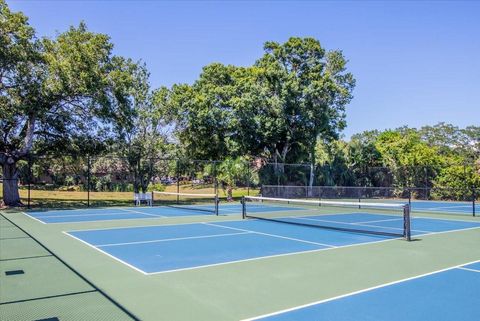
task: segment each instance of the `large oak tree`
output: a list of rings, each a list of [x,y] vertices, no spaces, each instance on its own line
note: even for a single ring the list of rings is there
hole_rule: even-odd
[[[121,109],[129,105],[123,103],[129,93],[123,82],[124,72],[121,60],[112,55],[113,46],[108,36],[89,32],[83,23],[76,28],[72,27],[67,31],[58,35],[55,39],[37,39],[34,30],[28,23],[28,19],[21,13],[12,13],[4,1],[0,0],[0,162],[3,172],[3,204],[10,206],[21,205],[18,190],[18,175],[17,162],[28,157],[37,142],[42,149],[42,153],[60,149],[67,150],[72,141],[81,139],[83,142],[98,141],[99,137],[108,135],[112,120],[129,113]]]

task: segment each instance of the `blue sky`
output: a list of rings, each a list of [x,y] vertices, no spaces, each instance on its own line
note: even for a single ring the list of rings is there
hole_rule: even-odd
[[[115,45],[115,54],[145,60],[151,73],[151,82],[154,87],[179,83],[192,83],[198,76],[202,67],[213,62],[246,66],[251,64],[262,55],[264,41],[283,42],[292,36],[316,37],[326,49],[341,49],[349,61],[348,68],[358,81],[353,100],[347,108],[347,128],[344,132],[345,137],[364,130],[392,128],[404,125],[417,127],[442,121],[461,126],[480,125],[480,1],[431,2],[427,1],[331,1],[269,1],[215,2],[193,1],[18,1],[6,0],[13,11],[23,11],[41,36],[52,36],[84,20],[91,31],[109,34]]]

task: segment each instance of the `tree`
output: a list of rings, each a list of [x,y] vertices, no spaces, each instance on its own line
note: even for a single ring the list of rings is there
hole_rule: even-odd
[[[217,177],[227,191],[227,200],[229,201],[233,200],[233,189],[237,180],[240,180],[244,177],[248,170],[248,164],[245,158],[241,157],[233,158],[229,157],[219,164],[217,171]]]
[[[349,152],[349,144],[341,140],[337,140],[327,143],[317,142],[316,151],[316,158],[318,166],[318,172],[319,178],[323,181],[323,185],[353,186],[356,185],[355,177],[351,167],[353,165],[348,162]]]
[[[204,67],[198,80],[191,86],[183,84],[173,86],[169,92],[162,92],[163,110],[166,119],[173,128],[183,154],[188,158],[212,160],[223,159],[229,156],[235,157],[248,154],[254,154],[262,151],[263,133],[268,132],[261,127],[260,115],[262,107],[268,99],[262,92],[262,88],[258,82],[258,68],[250,67],[246,68],[224,65],[216,63]]]
[[[22,13],[12,13],[4,1],[0,0],[0,112],[2,116],[0,120],[0,162],[3,172],[3,191],[4,203],[13,205],[19,202],[19,197],[17,185],[18,173],[15,165],[18,160],[26,155],[31,147],[33,132],[32,117],[27,106],[18,102],[26,98],[29,93],[24,93],[24,87],[30,87],[33,92],[38,89],[35,80],[38,76],[37,64],[41,64],[42,60],[38,52],[40,45],[39,41],[35,38],[35,30],[28,25],[28,20]]]
[[[149,74],[145,65],[125,59],[121,61],[122,70],[128,70],[122,87],[129,88],[127,99],[123,101],[124,106],[123,110],[127,110],[131,112],[116,118],[114,130],[115,134],[115,141],[113,148],[115,154],[125,159],[128,164],[129,173],[133,176],[133,184],[134,192],[137,193],[141,191],[145,193],[153,177],[164,170],[163,161],[159,159],[167,150],[168,146],[166,138],[162,113],[166,88],[161,88],[152,94],[149,82]]]
[[[387,186],[388,183],[385,178],[385,173],[382,171],[374,170],[382,165],[381,153],[376,148],[375,143],[381,132],[374,130],[353,135],[351,139],[348,143],[347,154],[347,165],[351,170],[355,176],[355,184],[358,186]]]
[[[442,164],[442,158],[439,156],[437,147],[431,147],[426,143],[422,141],[418,133],[413,129],[403,130],[403,133],[398,130],[388,130],[379,135],[375,145],[381,155],[383,163],[392,170],[396,184],[405,187],[419,186],[424,187],[431,184],[434,176]]]
[[[314,163],[315,147],[318,138],[325,141],[338,138],[338,134],[345,126],[345,107],[351,99],[355,82],[351,73],[346,72],[346,66],[347,62],[340,51],[326,51],[317,40],[310,38],[298,38],[292,37],[285,43],[267,42],[264,47],[266,52],[264,56],[255,63],[264,70],[264,83],[271,95],[272,103],[269,107],[273,110],[264,121],[275,124],[269,127],[273,132],[268,147],[275,161],[279,160],[283,163],[290,161],[296,162],[300,160],[288,156],[291,150],[296,149],[296,155],[306,154],[312,163]]]
[[[82,22],[77,29],[73,27],[53,39],[36,40],[33,28],[28,25],[28,20],[22,13],[11,13],[3,0],[0,3],[1,52],[0,81],[0,112],[2,116],[0,124],[0,164],[3,170],[4,185],[3,194],[3,204],[11,206],[21,205],[17,181],[18,177],[17,162],[30,154],[36,141],[40,142],[44,152],[55,150],[60,146],[67,148],[72,140],[95,140],[107,134],[112,120],[117,114],[122,114],[122,102],[125,98],[126,89],[121,87],[123,72],[116,67],[111,51],[113,46],[106,35],[90,33]]]
[[[221,159],[228,156],[259,155],[273,159],[276,163],[297,162],[309,159],[314,163],[314,148],[318,138],[326,141],[336,138],[345,125],[344,114],[346,104],[350,101],[355,82],[352,75],[346,71],[346,61],[340,51],[325,51],[317,40],[310,38],[291,38],[284,45],[269,41],[265,45],[265,54],[251,67],[239,67],[214,64],[205,67],[197,81],[192,85],[174,85],[168,97],[168,107],[170,119],[182,147],[191,157],[206,159]]]

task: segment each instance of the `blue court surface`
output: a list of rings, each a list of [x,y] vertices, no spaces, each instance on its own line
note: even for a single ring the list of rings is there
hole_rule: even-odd
[[[446,213],[465,214],[472,215],[474,207],[472,202],[464,202],[430,201],[426,201],[412,200],[411,205],[412,211],[422,211],[442,213]],[[480,215],[480,205],[475,203],[475,213]]]
[[[480,319],[480,297],[478,293],[480,286],[480,263],[472,263],[385,285],[302,306],[289,309],[250,319],[247,321],[302,321],[325,320],[352,321],[377,321],[381,320],[398,321],[433,321],[450,320],[475,321]]]
[[[198,205],[194,206],[174,207],[161,206],[157,207],[125,207],[86,209],[66,210],[37,211],[28,212],[27,215],[44,223],[68,223],[98,221],[136,219],[148,219],[166,217],[193,216],[202,215],[214,215],[213,211],[214,209],[213,205]],[[241,214],[241,206],[239,202],[233,203],[223,204],[219,206],[219,215]],[[296,209],[278,206],[269,206],[268,211],[290,211]],[[266,211],[267,209],[260,206],[252,209],[255,211]]]
[[[385,241],[396,237],[361,233],[356,233],[252,219],[248,220],[137,227],[88,230],[67,232],[73,237],[145,274],[169,272],[274,256],[321,250],[364,243]],[[329,221],[333,224],[349,225],[356,228],[361,227],[380,231],[391,230],[397,232],[403,221],[396,216],[360,213],[323,215],[318,218],[324,223]],[[413,218],[412,223],[412,235],[418,235],[476,228],[480,228],[480,222],[474,222],[425,218]],[[308,216],[309,220],[316,217]]]

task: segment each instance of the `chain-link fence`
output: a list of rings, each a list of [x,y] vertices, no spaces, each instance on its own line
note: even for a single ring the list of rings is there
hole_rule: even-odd
[[[383,167],[350,168],[330,165],[292,164],[269,162],[261,158],[254,158],[250,160],[224,161],[210,161],[175,158],[133,159],[112,156],[92,157],[80,157],[68,156],[60,157],[32,156],[27,160],[22,160],[17,163],[17,172],[15,177],[0,177],[0,190],[7,182],[18,186],[21,200],[25,205],[33,207],[66,207],[122,205],[133,204],[133,192],[161,191],[212,194],[218,194],[222,198],[226,198],[230,194],[234,199],[244,195],[261,195],[279,197],[304,197],[342,199],[371,198],[464,201],[472,201],[474,191],[480,189],[480,173],[479,164],[453,164],[439,168],[417,166],[393,168]]]

